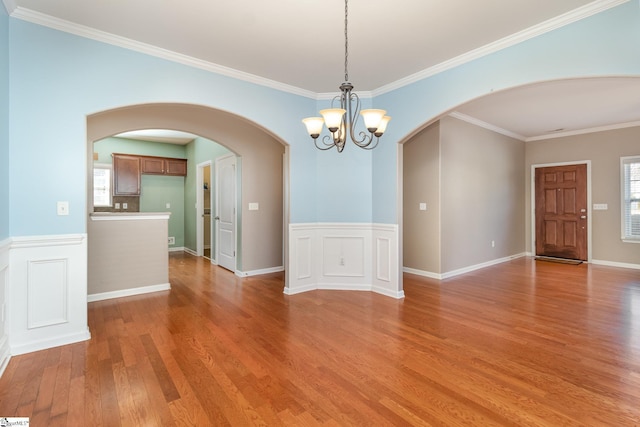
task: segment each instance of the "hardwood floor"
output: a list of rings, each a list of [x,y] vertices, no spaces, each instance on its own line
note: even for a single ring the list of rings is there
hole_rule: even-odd
[[[243,279],[188,254],[171,254],[170,267],[171,291],[88,304],[91,341],[13,357],[0,381],[0,416],[30,416],[31,426],[135,426],[356,425],[377,426],[392,425],[640,426],[640,271],[589,265],[564,265],[522,258],[440,282],[411,275],[404,275],[405,300],[396,300],[369,292],[317,291],[291,296],[284,295],[282,273]]]

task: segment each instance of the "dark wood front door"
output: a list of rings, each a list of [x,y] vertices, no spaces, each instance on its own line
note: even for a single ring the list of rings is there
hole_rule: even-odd
[[[583,260],[587,261],[587,169],[586,164],[536,168],[535,175],[536,255]]]

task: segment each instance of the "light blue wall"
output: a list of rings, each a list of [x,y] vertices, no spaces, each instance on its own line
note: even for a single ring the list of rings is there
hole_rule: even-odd
[[[291,146],[291,204],[292,220],[300,222],[316,221],[315,190],[315,162],[316,151],[309,146],[301,119],[314,113],[316,105],[315,100],[289,94],[82,38],[11,18],[10,71],[16,78],[12,82],[10,142],[11,155],[10,174],[10,234],[14,236],[85,232],[86,115],[128,105],[156,102],[173,102],[205,105],[240,115],[268,129]],[[70,216],[56,216],[56,202],[60,200],[70,201]],[[32,170],[38,170],[47,180],[35,180]],[[42,197],[30,197],[36,184]]]
[[[2,5],[0,5],[0,241],[10,236],[9,223],[9,115],[9,20],[6,11]]]
[[[375,98],[376,108],[385,108],[393,118],[382,145],[373,152],[373,222],[388,223],[397,223],[397,170],[396,159],[397,143],[436,117],[470,100],[501,90],[540,81],[579,77],[623,75],[640,75],[640,2],[634,0],[593,16],[482,58]]]
[[[364,222],[397,223],[397,144],[432,119],[464,102],[499,90],[542,80],[601,75],[640,75],[640,6],[638,1],[631,1],[617,7],[542,36],[375,98],[374,105],[388,110],[393,120],[380,146],[371,152],[362,151],[350,145],[342,155],[315,149],[300,120],[317,112],[325,103],[259,86],[10,18],[9,23],[10,88],[9,147],[0,142],[0,154],[12,153],[9,168],[9,195],[0,187],[0,202],[9,201],[9,236],[15,236],[85,232],[86,115],[123,106],[154,102],[174,102],[204,105],[234,113],[258,124],[290,145],[290,214],[292,222]],[[70,216],[57,216],[55,206],[59,200],[70,201]],[[6,207],[0,207],[0,224],[6,224]],[[46,180],[35,178],[32,170],[39,170]],[[40,197],[32,198],[33,188],[38,188]],[[0,21],[0,28],[6,35],[6,22]],[[5,123],[7,114],[3,114],[0,119]]]

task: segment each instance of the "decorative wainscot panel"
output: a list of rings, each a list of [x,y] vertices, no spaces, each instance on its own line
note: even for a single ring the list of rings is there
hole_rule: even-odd
[[[79,235],[49,236],[13,238],[11,243],[9,272],[10,282],[7,311],[9,320],[9,338],[11,354],[15,355],[85,340],[90,338],[87,322],[87,239],[85,234]]]
[[[396,298],[404,297],[398,265],[399,250],[397,225],[380,224],[355,224],[313,223],[311,224],[291,224],[289,236],[290,253],[289,264],[289,280],[284,293],[293,294],[317,289],[360,290],[372,291]]]

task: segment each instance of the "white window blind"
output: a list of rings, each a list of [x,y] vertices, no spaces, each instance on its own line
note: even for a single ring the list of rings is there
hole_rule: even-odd
[[[622,192],[622,240],[640,243],[640,156],[632,157],[621,157],[621,176],[622,180],[621,184]]]
[[[112,205],[111,192],[111,165],[98,165],[94,165],[93,178],[93,191],[94,195],[93,200],[95,206],[103,207]]]

